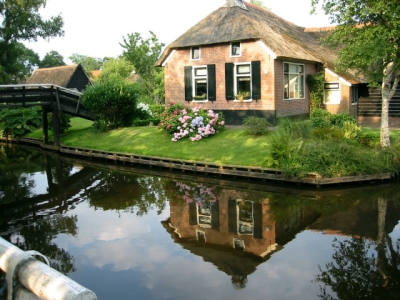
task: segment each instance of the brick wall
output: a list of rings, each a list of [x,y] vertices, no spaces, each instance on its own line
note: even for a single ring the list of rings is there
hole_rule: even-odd
[[[301,115],[309,113],[308,89],[306,85],[306,99],[298,100],[283,100],[283,70],[282,61],[276,60],[268,54],[266,50],[256,41],[242,41],[241,46],[242,51],[240,57],[230,57],[230,43],[205,46],[201,46],[201,58],[198,60],[190,60],[190,48],[178,49],[170,58],[165,66],[165,98],[167,104],[171,102],[178,103],[183,103],[192,107],[199,106],[206,109],[211,109],[222,112],[228,117],[227,124],[238,125],[242,123],[243,118],[249,115],[262,116],[266,117],[271,123],[274,123],[276,115],[280,116],[289,115]],[[230,62],[234,63],[247,62],[260,61],[261,75],[261,99],[249,102],[227,101],[225,91],[225,63]],[[185,101],[184,88],[184,66],[204,66],[208,64],[215,64],[216,68],[216,101],[203,102],[191,101]],[[315,65],[312,63],[306,63],[306,74],[315,72]]]

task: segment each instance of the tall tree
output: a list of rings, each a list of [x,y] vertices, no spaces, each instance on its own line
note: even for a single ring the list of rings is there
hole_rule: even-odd
[[[314,12],[319,3],[322,3],[322,9],[329,16],[332,23],[339,24],[325,40],[333,47],[340,47],[339,56],[337,66],[338,71],[354,70],[366,77],[371,84],[377,84],[381,81],[382,103],[380,138],[381,147],[390,147],[389,116],[389,104],[396,90],[400,77],[400,6],[397,0],[311,0]]]
[[[52,17],[48,20],[44,20],[38,11],[46,5],[47,0],[0,0],[0,77],[1,83],[10,83],[18,81],[18,79],[22,79],[25,74],[20,70],[22,69],[20,55],[28,54],[26,51],[26,47],[22,48],[21,43],[27,41],[36,41],[40,38],[46,39],[63,35],[64,31],[62,30],[63,20],[60,15]]]
[[[48,51],[44,57],[38,64],[39,68],[46,68],[53,67],[62,66],[66,65],[64,61],[64,57],[58,52],[54,50],[53,50],[49,52]]]
[[[123,54],[122,55],[134,65],[136,73],[140,76],[143,81],[145,87],[148,94],[154,99],[155,103],[162,103],[164,100],[164,77],[162,68],[155,67],[156,62],[161,53],[161,51],[165,44],[159,42],[157,36],[150,30],[150,38],[145,39],[141,37],[140,33],[136,32],[132,34],[128,34],[127,38],[123,37],[123,43],[119,44],[124,48]]]
[[[104,62],[101,73],[99,76],[99,80],[103,81],[108,79],[111,76],[118,76],[124,79],[127,79],[134,69],[134,67],[127,59],[123,58],[116,58],[118,59],[111,58]]]
[[[90,74],[89,73],[94,70],[100,70],[104,62],[107,58],[104,58],[104,59],[88,56],[75,53],[74,53],[68,58],[75,64],[81,64],[83,67],[86,73]]]

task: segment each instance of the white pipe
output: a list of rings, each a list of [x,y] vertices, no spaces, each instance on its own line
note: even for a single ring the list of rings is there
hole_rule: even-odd
[[[82,286],[66,276],[53,269],[49,266],[31,257],[20,262],[16,269],[19,281],[21,284],[40,298],[44,300],[97,300],[97,297],[94,292]],[[12,267],[11,262],[15,256],[21,256],[25,252],[2,238],[0,238],[0,269],[7,273],[8,269]]]

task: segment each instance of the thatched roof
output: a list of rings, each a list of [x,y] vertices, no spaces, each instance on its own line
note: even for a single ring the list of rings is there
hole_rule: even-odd
[[[322,48],[320,40],[322,33],[314,31],[306,32],[304,27],[300,27],[279,17],[270,11],[250,3],[245,2],[246,10],[229,2],[210,14],[191,28],[169,45],[165,49],[157,63],[159,67],[168,56],[172,50],[186,47],[226,43],[234,41],[255,40],[261,40],[276,54],[277,58],[288,58],[312,61],[323,63],[333,64],[336,60],[336,56],[334,52],[328,49]]]
[[[56,67],[36,69],[32,74],[26,81],[27,84],[51,84],[60,86],[66,88],[76,71],[80,68],[83,70],[82,64],[76,64],[72,65],[62,66]]]

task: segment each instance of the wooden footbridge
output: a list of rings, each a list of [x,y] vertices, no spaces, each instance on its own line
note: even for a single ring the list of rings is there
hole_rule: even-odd
[[[93,115],[81,102],[81,97],[82,93],[74,90],[64,88],[59,86],[47,84],[23,84],[21,85],[0,85],[0,109],[5,108],[30,107],[35,106],[39,106],[42,108],[43,132],[43,142],[48,145],[48,129],[47,114],[51,112],[53,113],[53,122],[54,144],[58,146],[60,145],[60,114],[61,112],[87,119],[93,120]]]

